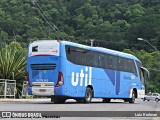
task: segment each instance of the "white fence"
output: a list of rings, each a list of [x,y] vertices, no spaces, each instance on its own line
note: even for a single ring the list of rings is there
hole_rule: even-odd
[[[5,98],[10,97],[14,97],[15,99],[16,91],[16,80],[1,79],[0,79],[0,97],[4,97]]]
[[[27,97],[28,96],[27,87],[27,81],[23,81],[22,93],[22,97]]]

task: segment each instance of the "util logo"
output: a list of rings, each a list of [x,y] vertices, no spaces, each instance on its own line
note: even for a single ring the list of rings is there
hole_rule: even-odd
[[[76,75],[73,71],[72,74],[71,82],[73,86],[77,86],[79,83],[80,86],[84,86],[85,84],[85,86],[93,84],[91,83],[92,77],[92,67],[88,67],[90,68],[86,67],[85,70],[85,74],[83,69],[80,70],[80,73],[76,73]]]

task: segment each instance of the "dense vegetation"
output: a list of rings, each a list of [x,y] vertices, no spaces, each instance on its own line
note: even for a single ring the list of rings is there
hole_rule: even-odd
[[[90,45],[90,39],[94,39],[94,46],[99,46],[127,52],[131,53],[139,57],[142,61],[145,67],[149,69],[151,73],[151,77],[148,83],[147,82],[149,90],[154,91],[160,92],[160,52],[155,52],[154,48],[144,41],[138,41],[137,38],[143,38],[155,46],[160,49],[160,0],[31,0],[0,0],[0,43],[8,42],[8,44],[13,41],[19,42],[22,47],[26,48],[28,43],[31,41],[39,39],[63,39],[77,42]]]
[[[0,79],[7,79],[16,80],[17,85],[16,89],[17,87],[17,94],[18,96],[20,92],[21,93],[23,82],[25,79],[26,72],[25,74],[26,66],[26,49],[22,48],[18,42],[11,42],[9,45],[5,44],[1,44],[0,47]],[[3,85],[4,84],[0,84],[0,89],[2,89]]]

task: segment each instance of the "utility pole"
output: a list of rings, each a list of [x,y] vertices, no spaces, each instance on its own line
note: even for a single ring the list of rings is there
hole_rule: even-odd
[[[94,40],[92,38],[91,40],[91,46],[93,46],[93,44]]]

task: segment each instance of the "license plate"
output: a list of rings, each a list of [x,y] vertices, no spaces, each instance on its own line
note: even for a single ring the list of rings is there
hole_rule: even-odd
[[[39,89],[39,92],[46,92],[46,89]]]

